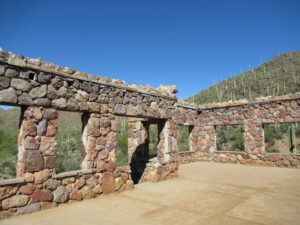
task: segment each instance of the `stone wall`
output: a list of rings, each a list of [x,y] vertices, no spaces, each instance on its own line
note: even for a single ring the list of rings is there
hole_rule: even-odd
[[[52,207],[62,203],[89,198],[104,193],[129,189],[133,188],[133,183],[130,166],[116,168],[116,115],[131,116],[163,121],[168,124],[175,110],[176,97],[172,94],[177,90],[174,86],[162,86],[158,88],[143,87],[104,77],[94,76],[66,67],[62,67],[36,59],[31,59],[5,52],[0,51],[0,104],[22,107],[20,132],[18,140],[18,146],[17,179],[0,180],[0,217],[26,213]],[[81,166],[82,170],[56,174],[55,168],[57,143],[55,137],[57,130],[57,122],[58,116],[57,109],[67,111],[75,111],[83,113],[82,151],[83,155]],[[170,129],[164,129],[160,124],[161,134],[161,141],[159,151],[159,164],[153,173],[158,173],[159,181],[175,175],[177,171],[177,161],[175,157],[176,148],[168,145],[174,141],[173,137],[168,137]],[[138,146],[144,142],[149,142],[147,123],[145,130],[143,123],[137,123],[127,131],[132,131],[129,140],[132,145],[129,160],[130,165],[132,156],[137,153]]]
[[[299,155],[290,153],[290,154],[265,153],[264,128],[264,124],[281,123],[293,123],[300,122],[300,94],[293,94],[291,95],[265,98],[257,99],[243,100],[239,102],[234,102],[215,104],[200,106],[196,108],[191,106],[185,105],[180,106],[182,110],[178,110],[174,116],[179,124],[195,125],[197,140],[195,137],[194,142],[198,147],[194,150],[179,153],[179,163],[185,163],[195,161],[211,161],[261,165],[268,166],[291,167],[300,167]],[[218,152],[216,146],[217,136],[215,130],[215,126],[224,126],[227,125],[244,125],[244,140],[245,152]],[[184,120],[183,118],[194,118],[195,111],[199,112],[195,120],[188,119]]]
[[[215,152],[211,153],[203,152],[181,152],[179,155],[179,163],[183,164],[192,162],[201,161],[212,162],[210,161],[225,163],[230,163],[250,165],[261,166],[281,167],[294,168],[300,168],[300,154],[273,153],[255,154],[250,154],[246,152]]]
[[[85,156],[82,161],[82,170],[56,174],[55,169],[57,142],[56,144],[55,135],[57,131],[57,122],[58,114],[56,110],[39,107],[23,107],[21,115],[22,120],[18,139],[19,153],[18,151],[17,174],[18,178],[3,180],[0,181],[0,218],[2,218],[14,215],[28,213],[57,206],[58,204],[91,198],[97,195],[110,193],[116,191],[128,190],[133,188],[133,182],[131,178],[131,171],[129,167],[120,167],[116,168],[115,161],[116,133],[116,121],[113,115],[104,114],[88,113],[84,115],[84,127],[82,136],[84,147]]]
[[[155,118],[169,118],[173,113],[176,99],[172,92],[176,91],[174,87],[167,87],[155,89],[150,87],[144,87],[127,84],[123,82],[114,80],[109,78],[89,75],[73,69],[60,67],[53,64],[44,62],[38,59],[31,59],[0,51],[0,104],[6,104],[18,106],[38,106],[73,111],[102,113],[103,114],[111,113],[120,115],[131,116]]]
[[[0,218],[37,211],[43,209],[54,207],[58,204],[90,198],[99,195],[133,188],[134,183],[149,181],[156,182],[176,177],[178,173],[178,164],[196,161],[208,161],[284,167],[300,167],[300,154],[275,154],[265,153],[264,132],[264,124],[300,122],[300,94],[239,101],[199,106],[179,103],[173,94],[176,90],[173,86],[154,89],[130,84],[104,77],[94,76],[65,67],[61,67],[38,59],[31,59],[0,51],[0,104],[18,106],[22,107],[18,145],[17,179],[0,180]],[[56,109],[83,112],[83,126],[82,139],[84,156],[81,165],[82,170],[55,174],[56,151],[57,113]],[[245,152],[217,152],[216,126],[243,125]],[[116,167],[116,119],[118,115],[133,117],[129,120],[128,137],[128,167]],[[189,144],[190,148],[188,152],[179,152],[178,145],[178,125],[190,126]],[[156,157],[149,155],[149,124],[157,124],[159,136]]]
[[[115,191],[129,190],[133,188],[133,183],[131,179],[131,172],[129,167],[118,167],[113,173],[109,172],[103,172],[95,170],[84,170],[68,172],[55,175],[51,175],[44,170],[39,174],[31,177],[11,179],[5,180],[0,183],[0,194],[1,208],[0,217],[1,219],[15,215],[29,213],[41,210],[55,207],[59,204],[87,199],[95,197],[100,194],[106,194]]]

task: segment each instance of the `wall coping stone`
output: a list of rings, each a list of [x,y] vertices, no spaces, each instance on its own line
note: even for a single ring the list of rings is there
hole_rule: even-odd
[[[25,57],[20,55],[16,55],[10,52],[5,52],[0,50],[0,62],[7,63],[7,64],[23,68],[26,68],[43,72],[50,73],[60,76],[87,81],[100,84],[140,93],[159,97],[176,100],[176,96],[173,94],[177,92],[176,86],[162,86],[158,88],[149,87],[149,86],[144,87],[139,85],[129,84],[119,80],[115,80],[111,79],[111,81],[105,81],[101,80],[101,76],[92,75],[82,72],[76,70],[68,67],[63,67],[56,65],[52,63],[46,62],[40,59],[34,59]]]
[[[235,101],[222,102],[216,103],[210,103],[199,105],[193,104],[186,102],[181,101],[176,104],[177,107],[192,109],[199,111],[222,108],[233,107],[247,105],[251,105],[263,103],[279,102],[280,101],[299,100],[300,98],[300,91],[296,93],[278,96],[274,96],[260,97],[249,99],[243,99]]]
[[[133,118],[129,117],[128,121],[131,122],[136,122],[141,121],[141,122],[145,121],[149,121],[149,118]]]
[[[88,170],[88,169],[86,170],[82,170],[70,171],[57,174],[53,176],[53,178],[58,179],[63,179],[69,177],[79,176],[83,175],[92,174],[95,172],[92,170]]]
[[[230,153],[245,154],[250,154],[252,153],[248,153],[244,151],[221,151],[217,150],[211,153]]]
[[[21,178],[14,178],[10,179],[0,180],[0,186],[2,186],[13,185],[26,183],[25,179]]]
[[[181,154],[188,153],[186,154],[191,153],[198,153],[195,151],[189,150],[191,151],[180,151],[179,154]]]
[[[185,104],[180,104],[183,102],[179,103],[175,103],[177,104],[174,106],[185,108],[196,110],[198,110],[198,111],[202,110],[202,108],[198,106],[191,105]]]

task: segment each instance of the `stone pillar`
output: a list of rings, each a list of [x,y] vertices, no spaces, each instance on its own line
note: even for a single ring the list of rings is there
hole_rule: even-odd
[[[130,164],[135,156],[143,157],[148,156],[149,150],[149,137],[148,132],[149,126],[145,123],[143,119],[130,119],[128,125],[128,164]]]
[[[178,135],[178,127],[176,123],[172,120],[168,120],[166,121],[162,121],[158,124],[159,138],[159,142],[157,147],[158,151],[157,158],[158,156],[158,161],[161,165],[157,168],[157,172],[158,180],[164,180],[170,177],[173,177],[177,176],[178,164],[178,151],[179,153],[177,137]]]
[[[201,131],[200,127],[196,126],[189,126],[189,135],[188,139],[189,143],[189,151],[198,152],[200,151],[200,131]]]
[[[200,144],[198,149],[200,152],[204,152],[211,153],[215,151],[216,151],[216,134],[215,127],[213,126],[204,126],[206,127],[201,127],[197,128],[198,138],[199,144]]]
[[[114,173],[116,161],[115,149],[117,144],[116,139],[116,120],[114,116],[110,114],[102,114],[92,113],[84,115],[83,121],[84,127],[82,137],[82,141],[84,148],[85,156],[81,164],[82,169],[90,169],[95,168],[101,172],[109,171]]]
[[[264,124],[245,124],[244,128],[244,142],[245,150],[247,153],[256,154],[260,154],[265,152],[264,132],[263,125]]]
[[[51,176],[55,171],[56,153],[57,147],[57,143],[55,137],[56,132],[57,134],[57,122],[58,112],[54,109],[46,109],[35,107],[29,107],[27,108],[23,108],[21,118],[20,125],[20,132],[18,138],[18,151],[17,172],[17,176],[23,177],[38,176],[40,179],[39,173],[43,174],[42,179],[46,179]]]

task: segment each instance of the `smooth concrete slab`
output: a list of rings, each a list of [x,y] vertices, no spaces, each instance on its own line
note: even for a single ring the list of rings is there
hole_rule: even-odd
[[[97,224],[124,225],[122,224],[155,225],[163,224],[168,225],[196,224],[213,225],[250,225],[262,224],[279,225],[300,224],[300,169],[261,167],[205,162],[197,162],[180,166],[179,177],[176,179],[158,183],[145,183],[137,185],[134,190],[105,196],[99,196],[98,198],[69,204],[64,204],[56,208],[0,221],[0,224],[11,225],[52,225],[62,224],[66,225]]]

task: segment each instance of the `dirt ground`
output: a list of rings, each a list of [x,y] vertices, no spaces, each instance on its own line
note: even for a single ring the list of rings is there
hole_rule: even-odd
[[[180,166],[180,174],[178,179],[157,183],[145,183],[137,185],[134,190],[105,196],[99,196],[98,198],[69,204],[64,204],[56,208],[16,217],[0,221],[4,225],[80,225],[86,224],[95,225],[120,225],[124,224],[153,225],[163,224],[168,225],[187,225],[191,224],[218,225],[249,225],[264,224],[277,225],[300,224],[300,169],[294,169],[276,168],[214,163],[197,162]]]

